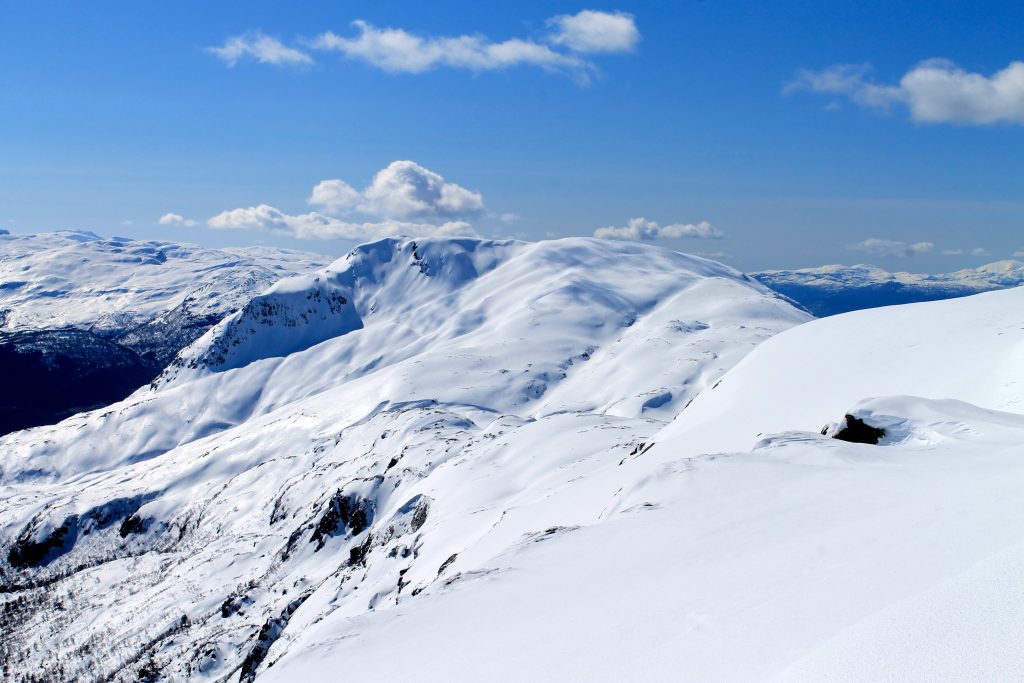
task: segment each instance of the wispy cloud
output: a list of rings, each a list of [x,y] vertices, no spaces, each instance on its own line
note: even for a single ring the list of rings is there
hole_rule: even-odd
[[[556,51],[550,47],[530,40],[512,39],[493,43],[478,35],[465,35],[453,37],[421,37],[397,28],[378,28],[364,21],[354,21],[358,36],[344,37],[329,31],[318,36],[311,44],[315,49],[339,52],[348,58],[362,61],[388,72],[420,73],[442,66],[479,71],[502,69],[523,65],[538,66],[547,70],[572,72],[584,77],[593,66],[576,55]]]
[[[424,235],[476,235],[473,226],[466,220],[484,211],[483,195],[446,180],[439,174],[411,161],[401,160],[393,162],[376,174],[369,186],[360,191],[340,179],[330,179],[318,182],[306,202],[320,209],[309,213],[289,214],[267,204],[224,211],[206,221],[211,228],[268,231],[304,239],[338,239],[365,240],[393,234]],[[360,215],[374,220],[359,220]]]
[[[233,67],[241,61],[255,61],[259,63],[281,66],[295,66],[313,64],[312,56],[301,50],[287,46],[277,39],[256,30],[228,38],[222,46],[210,47],[206,50],[220,59],[229,67]]]
[[[229,38],[222,46],[207,48],[231,67],[245,59],[276,65],[299,65],[312,63],[313,59],[307,50],[338,53],[350,60],[360,61],[387,72],[417,74],[444,67],[478,72],[500,70],[521,66],[534,66],[552,72],[567,74],[581,84],[588,83],[597,72],[597,66],[585,55],[621,53],[633,50],[641,38],[633,16],[627,13],[584,10],[574,15],[559,15],[547,20],[548,32],[538,37],[516,37],[495,41],[479,34],[444,35],[419,35],[403,28],[376,26],[364,20],[353,20],[354,34],[342,35],[329,30],[301,43],[304,49],[286,46],[278,40],[256,31]]]
[[[197,225],[196,221],[191,219],[187,219],[178,214],[169,212],[162,215],[158,220],[158,225],[175,225],[189,227],[193,227]],[[131,223],[129,220],[129,226]]]
[[[872,79],[870,65],[837,64],[821,70],[803,70],[797,73],[796,78],[784,87],[783,93],[806,91],[847,98],[863,108],[885,110],[898,106],[906,107],[914,121],[925,123],[949,123],[967,125],[988,125],[1002,123],[1024,125],[1024,62],[1016,61],[990,75],[967,71],[944,59],[930,59],[920,63],[905,73],[895,85],[880,84]]]
[[[846,246],[851,250],[860,251],[877,256],[892,257],[905,257],[930,252],[934,247],[933,243],[925,241],[913,243],[907,243],[902,241],[876,238],[869,238],[859,243]]]
[[[630,219],[626,226],[616,227],[611,226],[599,228],[593,233],[596,238],[649,241],[660,239],[684,238],[717,239],[724,237],[724,233],[706,221],[694,224],[684,223],[679,223],[662,226],[654,221],[649,221],[641,217]]]

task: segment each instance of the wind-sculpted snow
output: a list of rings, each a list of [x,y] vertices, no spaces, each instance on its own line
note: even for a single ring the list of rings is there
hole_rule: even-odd
[[[661,436],[685,443],[687,453],[749,449],[761,433],[820,429],[825,423],[841,419],[845,410],[864,398],[906,395],[935,399],[959,399],[988,409],[1024,413],[1024,308],[1024,287],[960,299],[854,312],[802,325],[768,341],[736,366],[713,391],[699,397]]]
[[[435,239],[382,241],[363,246],[319,273],[278,283],[198,339],[155,384],[108,408],[0,440],[0,479],[9,491],[0,502],[0,576],[5,592],[3,664],[40,677],[131,680],[157,672],[167,678],[260,678],[308,625],[332,614],[356,616],[424,598],[443,587],[485,575],[491,559],[523,544],[550,540],[601,520],[619,488],[620,464],[642,452],[650,435],[762,340],[808,318],[767,290],[726,266],[648,246],[584,239],[536,243]],[[54,651],[33,650],[42,640]]]

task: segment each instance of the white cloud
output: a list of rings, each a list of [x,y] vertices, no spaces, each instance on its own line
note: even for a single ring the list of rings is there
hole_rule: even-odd
[[[639,41],[640,35],[632,15],[621,12],[606,12],[591,10],[584,10],[574,15],[562,15],[551,18],[546,23],[555,30],[549,38],[553,44],[560,45],[579,53],[606,53],[631,51]]]
[[[344,239],[360,241],[398,234],[417,236],[442,235],[477,235],[471,224],[461,219],[483,212],[483,199],[480,194],[445,180],[442,176],[411,161],[394,161],[376,174],[371,184],[361,192],[339,179],[323,180],[314,187],[306,202],[323,210],[300,214],[288,214],[267,204],[224,211],[209,219],[206,224],[211,228],[267,231],[305,239]],[[359,214],[379,219],[364,221],[342,218],[348,214]],[[168,223],[180,220],[180,216],[169,214]]]
[[[207,51],[218,57],[229,67],[234,67],[239,61],[252,60],[265,64],[298,66],[311,64],[313,60],[308,54],[298,49],[286,46],[277,39],[266,35],[259,31],[251,31],[244,34],[228,38],[222,46],[207,48]]]
[[[848,249],[865,252],[873,255],[889,257],[905,257],[928,252],[934,248],[934,243],[924,241],[913,243],[908,243],[896,240],[891,240],[876,238],[869,238],[857,244],[848,246]]]
[[[339,213],[349,210],[358,206],[362,200],[361,193],[340,179],[321,180],[313,189],[311,196],[307,200],[309,204],[323,207],[328,213]]]
[[[210,228],[267,231],[303,239],[343,239],[360,241],[401,234],[413,236],[450,235],[477,235],[470,224],[460,221],[450,221],[439,225],[396,221],[368,222],[351,222],[313,212],[296,215],[289,215],[272,206],[262,204],[254,207],[240,208],[222,212],[206,221]]]
[[[958,256],[964,253],[962,248],[956,248],[954,249],[946,249],[941,252],[944,255]]]
[[[417,74],[441,67],[456,68],[479,72],[527,65],[570,75],[580,84],[586,84],[597,71],[596,65],[581,55],[620,53],[633,50],[641,38],[631,13],[584,10],[574,15],[558,15],[547,20],[548,34],[535,38],[511,38],[496,42],[476,33],[451,36],[421,36],[401,28],[379,27],[363,20],[352,21],[357,34],[346,36],[327,31],[304,43],[306,48],[340,53],[349,59],[362,61],[388,72]],[[206,49],[231,67],[244,60],[277,65],[302,65],[314,63],[310,54],[256,30],[226,39],[225,44]]]
[[[162,215],[158,220],[158,225],[175,225],[189,227],[193,227],[197,225],[196,220],[187,219],[178,214],[168,212]]]
[[[483,200],[480,194],[446,181],[442,176],[411,161],[394,161],[376,174],[372,183],[363,193],[365,210],[376,215],[392,218],[454,217],[474,214],[483,210]]]
[[[991,252],[986,249],[982,247],[975,247],[970,252],[972,256],[981,257],[987,257],[991,256]]]
[[[898,85],[882,85],[870,80],[870,66],[843,64],[832,66],[820,71],[805,70],[798,73],[796,79],[784,87],[785,94],[801,90],[846,97],[864,108],[887,109],[897,104],[906,106],[915,121],[927,123],[952,123],[970,125],[987,125],[1001,123],[1024,125],[1024,62],[1015,61],[990,76],[966,71],[946,59],[931,59],[919,63],[901,77]]]
[[[550,47],[530,40],[511,39],[500,42],[490,42],[480,35],[464,35],[452,37],[421,37],[399,28],[379,28],[359,19],[352,23],[360,33],[352,38],[343,37],[329,31],[318,36],[311,44],[316,49],[339,52],[351,59],[358,59],[388,72],[420,73],[442,66],[479,71],[502,69],[522,65],[531,65],[554,71],[572,72],[584,81],[593,65],[574,55],[556,51]]]
[[[335,179],[321,181],[314,189],[308,200],[309,204],[321,207],[328,213],[336,214],[356,211],[387,219],[450,219],[470,216],[481,212],[484,207],[482,195],[454,183],[448,182],[439,174],[407,159],[393,162],[376,174],[371,184],[360,193],[342,180]]]
[[[596,230],[594,236],[600,238],[650,241],[658,239],[687,238],[717,239],[723,237],[724,233],[706,221],[695,224],[673,224],[662,226],[655,222],[639,217],[630,220],[625,227],[603,227]]]
[[[498,218],[502,223],[509,224],[517,222],[521,219],[520,215],[516,213],[512,212],[506,212],[499,215]]]

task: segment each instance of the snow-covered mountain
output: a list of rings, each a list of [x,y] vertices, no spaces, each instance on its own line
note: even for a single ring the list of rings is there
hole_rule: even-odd
[[[0,433],[38,424],[52,423],[77,411],[118,400],[155,377],[179,350],[203,334],[212,325],[281,278],[325,266],[324,257],[264,247],[213,251],[192,245],[118,238],[104,239],[88,231],[61,231],[31,235],[0,235],[0,374],[9,378],[11,388],[0,400]]]
[[[111,407],[0,439],[0,670],[6,678],[38,680],[334,681],[340,677],[438,681],[603,680],[1017,680],[1024,675],[1017,642],[1024,619],[1024,512],[1019,493],[1024,482],[1024,288],[812,320],[758,283],[720,264],[643,245],[586,239],[540,242],[390,239],[363,246],[321,271],[275,283],[186,348],[156,382]]]
[[[650,436],[766,338],[810,319],[764,287],[721,264],[644,245],[585,239],[531,243],[461,239],[386,240],[363,246],[320,272],[278,282],[190,345],[156,382],[108,408],[0,439],[0,580],[4,605],[0,657],[6,675],[88,679],[261,679],[313,624],[424,604],[462,583],[491,580],[489,567],[525,544],[561,538],[573,529],[620,517],[614,506],[625,464],[648,450]]]
[[[892,273],[870,265],[843,266],[833,265],[807,269],[762,271],[752,274],[757,280],[790,298],[817,316],[822,317],[855,310],[892,305],[946,299],[1017,286],[1024,284],[1024,261],[1003,260],[972,269],[966,269],[946,274],[916,274],[904,272]]]

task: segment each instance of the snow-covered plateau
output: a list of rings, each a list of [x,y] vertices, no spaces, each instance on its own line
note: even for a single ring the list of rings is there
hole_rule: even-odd
[[[325,269],[276,282],[186,347],[154,382],[112,406],[0,438],[0,671],[11,680],[332,681],[353,678],[438,681],[606,680],[697,681],[1019,680],[1024,676],[1024,573],[1024,288],[813,319],[751,278],[718,263],[645,245],[589,239],[530,242],[439,239],[389,239],[361,246]]]
[[[117,237],[106,239],[87,231],[71,230],[27,235],[0,234],[0,374],[9,380],[0,398],[0,434],[42,424],[50,424],[79,411],[117,401],[155,377],[176,354],[228,314],[279,279],[325,266],[325,258],[300,252],[263,247],[223,250],[206,249],[192,245]]]

